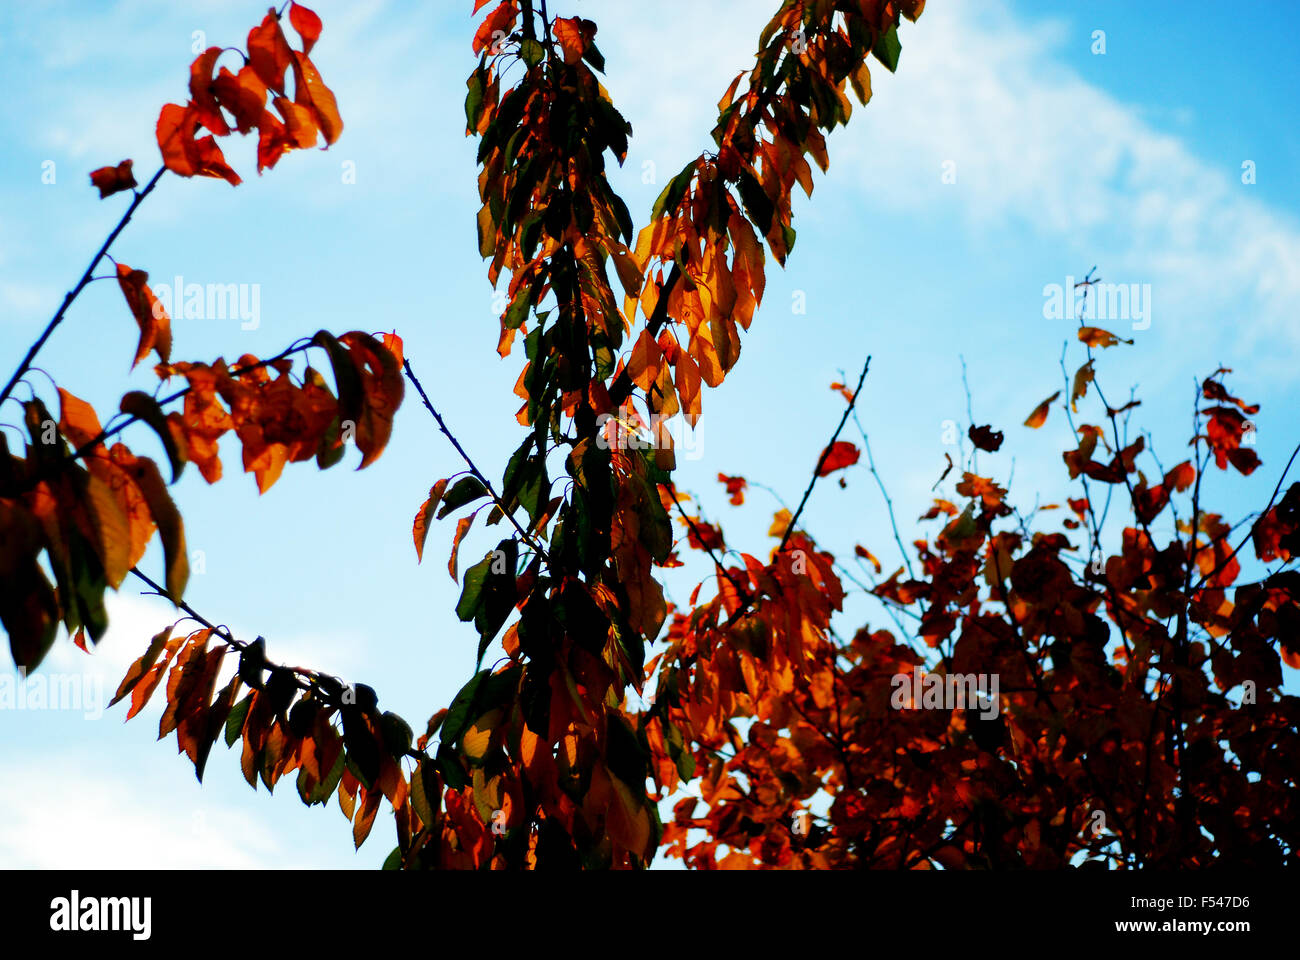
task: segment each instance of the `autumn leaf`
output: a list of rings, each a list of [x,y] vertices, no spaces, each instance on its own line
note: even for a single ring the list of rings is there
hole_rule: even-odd
[[[845,441],[836,441],[824,451],[818,471],[818,476],[826,476],[837,470],[843,469],[857,463],[860,457],[860,450],[852,443]]]
[[[1035,429],[1041,427],[1046,420],[1051,404],[1061,395],[1059,390],[1037,406],[1024,423],[1025,426]]]
[[[323,82],[315,66],[305,54],[293,51],[293,62],[295,77],[295,102],[310,111],[328,147],[336,142],[342,131],[343,125],[334,94]]]
[[[237,132],[246,134],[257,128],[265,113],[267,87],[250,65],[244,65],[235,75],[223,66],[212,84],[213,94],[218,103],[235,118]]]
[[[744,503],[744,492],[748,485],[744,477],[734,477],[719,473],[718,481],[724,484],[731,504],[738,507]]]
[[[480,25],[474,36],[472,44],[473,53],[477,55],[490,48],[501,39],[508,35],[518,15],[518,7],[517,0],[503,0],[488,15]],[[494,54],[499,51],[491,50]]]
[[[552,26],[556,40],[560,45],[564,62],[568,65],[576,64],[582,59],[593,39],[597,29],[594,22],[576,17],[571,18],[557,18]]]
[[[285,73],[292,61],[294,52],[290,47],[281,29],[278,18],[273,10],[268,12],[261,23],[250,31],[247,41],[248,63],[265,86],[283,94]]]
[[[431,522],[446,489],[448,480],[444,478],[438,481],[431,487],[428,497],[417,512],[413,527],[413,535],[417,557],[417,562],[422,562],[423,549],[426,542]]]
[[[106,166],[97,169],[90,174],[91,184],[99,189],[99,195],[101,199],[116,193],[137,187],[138,185],[133,175],[132,168],[133,160],[127,159],[115,166]]]
[[[1095,379],[1094,361],[1090,360],[1078,369],[1074,375],[1071,396],[1071,408],[1072,412],[1078,412],[1077,401],[1086,395],[1089,383]]]
[[[190,83],[191,99],[191,110],[196,120],[213,133],[219,136],[229,135],[230,131],[213,91],[214,78],[213,71],[217,60],[223,52],[221,47],[211,46],[192,62]]]
[[[165,363],[170,358],[171,342],[170,318],[147,284],[148,275],[146,271],[133,269],[119,262],[116,267],[119,286],[140,330],[140,336],[132,368],[152,351],[156,351],[160,359]]]
[[[788,529],[793,516],[788,509],[783,508],[774,514],[773,522],[770,526],[768,532],[768,536],[778,538],[783,537]]]
[[[322,30],[322,24],[318,15],[310,9],[295,2],[291,2],[289,13],[290,23],[303,41],[302,54],[308,54],[319,38]]]
[[[878,558],[863,546],[857,545],[854,552],[859,557],[866,560],[872,564],[876,573],[878,574],[882,573],[882,565]]]
[[[155,636],[146,650],[130,667],[109,703],[110,708],[133,691],[139,682],[154,665],[171,635],[173,627],[169,626]]]
[[[990,425],[976,427],[972,425],[968,430],[968,436],[977,448],[990,452],[996,452],[1003,444],[1004,434],[1000,431],[994,431]]]
[[[184,177],[204,176],[224,179],[234,187],[243,181],[225,162],[224,156],[211,135],[196,139],[196,134],[200,121],[200,115],[192,102],[184,108],[175,104],[166,104],[160,114],[156,130],[157,140],[167,169]]]
[[[1090,326],[1083,326],[1078,329],[1077,334],[1079,340],[1090,347],[1106,348],[1122,342],[1131,345],[1133,341],[1120,338],[1104,329]]]
[[[468,531],[477,513],[471,513],[458,521],[452,545],[448,566],[448,571],[454,583],[459,581],[457,566],[459,547],[464,536]]]

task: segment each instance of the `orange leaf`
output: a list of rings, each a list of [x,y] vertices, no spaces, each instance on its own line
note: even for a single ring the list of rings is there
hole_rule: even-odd
[[[774,520],[769,529],[768,535],[774,537],[783,537],[792,519],[792,515],[788,509],[783,508],[774,514]]]
[[[216,61],[224,51],[221,47],[211,46],[194,60],[191,66],[190,88],[194,114],[198,121],[215,135],[226,136],[231,132],[225,120],[213,91],[214,80],[213,73]]]
[[[1079,328],[1077,334],[1080,341],[1091,347],[1107,348],[1121,342],[1132,345],[1133,341],[1120,338],[1108,331],[1097,327],[1085,326]]]
[[[257,152],[259,176],[263,170],[274,167],[283,154],[293,146],[284,125],[270,112],[264,110],[258,121],[259,139]]]
[[[235,117],[238,132],[247,133],[258,126],[265,109],[267,88],[250,66],[243,66],[236,75],[223,67],[211,86],[218,102]]]
[[[308,108],[283,97],[276,97],[272,102],[284,121],[286,135],[290,147],[303,149],[315,146],[318,134],[314,113]]]
[[[516,0],[504,0],[483,20],[475,34],[472,44],[473,51],[476,55],[489,48],[508,35],[515,22],[518,12]]]
[[[157,138],[166,168],[184,177],[205,176],[224,179],[232,185],[238,185],[242,180],[225,162],[223,154],[211,135],[196,140],[195,136],[200,120],[198,108],[192,103],[183,108],[173,103],[165,105],[160,114],[156,130]]]
[[[116,268],[120,287],[140,329],[140,337],[132,368],[152,350],[156,350],[159,357],[164,363],[169,360],[171,344],[170,318],[147,284],[148,272],[134,269],[119,262]]]
[[[458,521],[457,527],[454,537],[448,565],[449,574],[454,582],[458,582],[458,553],[461,541],[464,536],[468,531],[476,514],[472,513]]]
[[[643,391],[649,391],[650,387],[659,377],[663,354],[657,342],[651,335],[649,329],[645,328],[641,331],[628,362],[627,372],[631,380]]]
[[[676,387],[681,406],[689,424],[693,428],[701,414],[701,389],[702,377],[698,366],[693,358],[686,352],[679,350],[675,366],[676,378]]]
[[[1058,391],[1039,404],[1026,420],[1024,425],[1034,429],[1041,427],[1046,420],[1051,405],[1060,395],[1060,391]]]
[[[261,81],[268,87],[283,93],[285,72],[292,60],[293,53],[281,29],[278,18],[272,8],[264,18],[261,24],[250,31],[247,43],[249,63]]]
[[[556,40],[561,46],[564,62],[570,66],[579,62],[592,42],[597,29],[596,24],[589,20],[576,17],[572,18],[557,18],[552,26]]]
[[[448,482],[448,479],[441,479],[430,489],[429,496],[420,508],[416,515],[413,527],[413,535],[417,556],[417,562],[422,562],[423,549],[427,539],[430,521],[439,505]]]
[[[293,1],[290,6],[289,16],[291,24],[303,41],[303,53],[308,54],[319,38],[322,28],[322,24],[318,15],[310,9]]]
[[[873,566],[877,574],[882,573],[882,566],[879,560],[869,550],[859,545],[855,547],[855,554],[860,557],[869,561]]]
[[[185,107],[169,103],[162,107],[156,129],[156,135],[166,168],[181,176],[190,177],[195,176],[195,168],[186,146],[192,139],[197,125],[197,118]]]
[[[310,109],[327,145],[332,145],[342,132],[343,124],[334,95],[323,82],[317,69],[306,55],[295,51],[293,55],[295,78],[295,102]]]

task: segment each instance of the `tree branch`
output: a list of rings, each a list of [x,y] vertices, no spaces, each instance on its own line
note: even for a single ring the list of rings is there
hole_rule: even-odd
[[[93,271],[107,253],[111,245],[130,221],[136,209],[152,191],[165,171],[164,167],[159,169],[143,189],[136,192],[132,202],[116,226],[93,257],[76,286],[66,294],[63,302],[38,339],[34,342],[0,394],[0,405],[6,401],[17,384],[27,373],[37,354],[63,319],[70,306],[93,278]]]

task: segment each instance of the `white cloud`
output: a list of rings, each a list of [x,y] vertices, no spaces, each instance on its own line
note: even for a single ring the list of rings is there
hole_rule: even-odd
[[[1169,340],[1216,332],[1211,323],[1249,318],[1243,350],[1262,340],[1300,342],[1291,316],[1300,294],[1300,226],[1254,199],[1236,169],[1215,169],[1197,158],[1181,139],[1152,127],[1139,107],[1121,102],[1060,65],[1056,58],[1067,36],[1056,22],[1029,27],[1015,20],[1003,3],[933,5],[905,36],[899,75],[873,69],[877,97],[843,134],[832,153],[832,175],[850,171],[873,201],[896,210],[956,208],[975,229],[1015,222],[1060,245],[1064,254],[1102,260],[1104,280],[1153,284],[1156,305],[1155,334]],[[955,162],[956,185],[940,182],[944,162]]]
[[[271,829],[242,812],[203,796],[197,805],[156,802],[141,786],[135,773],[130,778],[78,750],[70,753],[5,762],[10,783],[33,785],[32,789],[0,792],[0,862],[6,869],[248,869],[284,863],[285,853]],[[30,802],[38,785],[40,802]]]

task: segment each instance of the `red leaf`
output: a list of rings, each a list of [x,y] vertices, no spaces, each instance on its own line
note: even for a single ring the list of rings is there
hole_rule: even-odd
[[[247,44],[250,65],[264,85],[283,94],[285,73],[293,58],[293,53],[281,29],[278,18],[272,8],[264,18],[261,24],[250,31]]]
[[[580,61],[593,40],[597,28],[594,22],[580,18],[556,18],[553,27],[554,35],[561,48],[565,64],[572,65]]]
[[[518,13],[516,0],[503,0],[483,21],[476,32],[472,44],[473,51],[476,55],[489,48],[507,35],[513,26]]]
[[[212,46],[194,60],[191,66],[190,88],[193,107],[197,119],[209,130],[216,135],[225,136],[231,132],[223,116],[213,90],[214,82],[213,71],[216,61],[224,51],[221,47]]]
[[[134,178],[132,170],[133,160],[127,159],[115,166],[107,166],[99,168],[89,174],[92,185],[99,189],[101,199],[111,195],[115,193],[135,188],[138,184]]]
[[[293,1],[290,7],[289,16],[291,24],[303,41],[303,54],[308,54],[319,38],[322,28],[322,24],[318,15],[310,9]]]
[[[825,452],[818,471],[818,476],[826,476],[837,470],[842,469],[857,463],[860,457],[860,450],[853,444],[846,441],[836,441]]]

